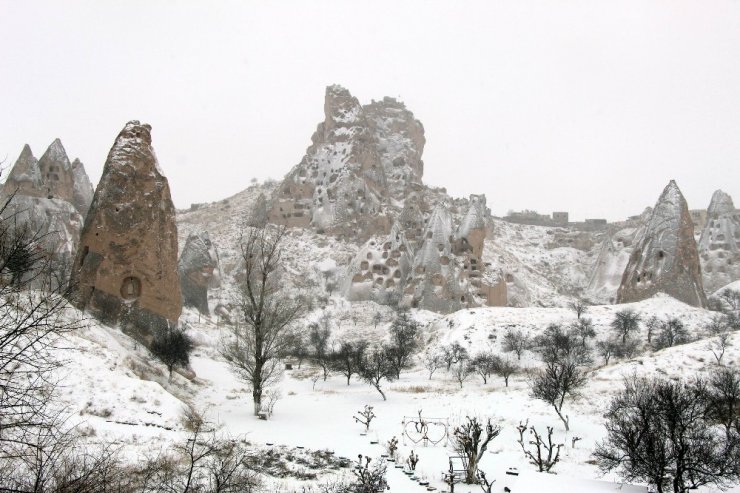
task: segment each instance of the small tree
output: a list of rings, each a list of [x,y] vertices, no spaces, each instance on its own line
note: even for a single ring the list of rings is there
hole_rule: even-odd
[[[508,358],[499,358],[498,365],[496,368],[496,373],[504,379],[505,385],[508,388],[509,380],[510,376],[511,376],[519,371],[519,367],[516,362],[512,360]]]
[[[365,426],[365,431],[366,433],[369,429],[371,422],[376,416],[373,410],[373,406],[365,405],[363,411],[358,411],[356,416],[353,416],[354,421],[361,424]]]
[[[158,359],[164,363],[168,370],[170,382],[172,378],[172,373],[175,367],[186,367],[189,363],[189,358],[194,346],[191,338],[181,330],[176,328],[169,328],[156,336],[151,346],[151,351]]]
[[[550,472],[551,470],[559,460],[560,452],[564,444],[560,443],[558,444],[552,443],[553,427],[547,427],[547,443],[537,431],[534,426],[529,427],[529,433],[533,438],[528,441],[528,445],[533,447],[528,449],[525,444],[524,434],[528,428],[528,421],[517,426],[520,437],[518,441],[525,455],[533,465],[537,466],[539,472]]]
[[[505,334],[503,340],[503,350],[507,352],[513,352],[517,355],[517,359],[520,360],[524,351],[530,348],[531,342],[529,335],[524,333],[520,330],[509,329]]]
[[[382,389],[381,384],[383,380],[391,381],[395,380],[396,376],[395,370],[389,359],[385,348],[380,347],[373,350],[366,354],[359,369],[359,375],[361,379],[376,389],[381,395],[384,401],[388,399]]]
[[[730,333],[724,332],[719,334],[708,343],[708,346],[714,357],[718,365],[722,365],[722,359],[724,355],[727,348],[731,346]]]
[[[453,366],[452,371],[453,375],[458,382],[461,388],[463,388],[463,384],[474,370],[472,365],[469,359],[461,359]]]
[[[655,342],[656,349],[661,349],[671,347],[689,342],[689,333],[682,321],[674,316],[661,322],[658,336]]]
[[[360,454],[355,466],[352,470],[355,479],[348,490],[354,493],[376,493],[380,491],[384,491],[387,487],[386,476],[387,467],[385,463],[380,461],[371,466],[372,459],[367,456],[364,457]]]
[[[580,389],[586,384],[586,377],[580,367],[590,361],[588,354],[578,340],[571,335],[563,332],[559,326],[550,326],[539,340],[538,350],[542,355],[544,363],[544,368],[532,373],[531,383],[531,395],[552,405],[568,432],[569,428],[569,417],[563,414],[562,409],[566,398],[578,398]]]
[[[660,326],[660,319],[656,316],[652,314],[645,322],[646,332],[648,345],[652,343],[652,339],[656,332]]]
[[[423,365],[429,373],[429,380],[431,380],[433,375],[436,370],[443,366],[444,362],[442,355],[435,351],[430,349],[428,349],[422,357],[422,361]]]
[[[359,341],[354,343],[350,342],[342,342],[338,350],[331,353],[330,364],[331,369],[339,372],[347,378],[347,385],[350,385],[351,377],[359,372],[367,345],[366,341]]]
[[[476,354],[471,361],[471,369],[481,377],[485,385],[489,377],[495,373],[496,373],[501,364],[501,359],[490,351],[483,351],[483,352]]]
[[[638,313],[631,309],[626,309],[616,312],[615,317],[611,324],[612,329],[621,337],[622,344],[626,343],[627,339],[633,332],[637,332],[640,327],[640,321],[641,319]]]
[[[619,344],[612,340],[601,340],[596,342],[596,350],[599,355],[603,358],[605,365],[608,365],[611,357],[616,356],[619,352]]]
[[[580,340],[583,347],[587,346],[587,340],[595,338],[596,334],[593,323],[590,318],[584,317],[579,319],[570,325],[570,329]]]
[[[709,416],[713,422],[722,425],[728,438],[738,431],[740,408],[740,373],[736,368],[722,367],[712,371],[708,379],[706,389],[706,398],[709,412]]]
[[[740,291],[727,288],[722,291],[719,295],[720,299],[725,303],[730,310],[735,311],[740,310]]]
[[[477,417],[472,418],[468,416],[464,422],[454,428],[452,436],[452,444],[454,449],[463,459],[466,470],[466,475],[465,482],[468,484],[475,484],[477,480],[478,465],[490,442],[500,434],[501,430],[500,426],[492,424],[491,418],[488,418],[485,425],[479,421]]]
[[[450,371],[452,365],[458,363],[462,359],[469,359],[468,351],[457,342],[455,342],[450,345],[442,347],[442,357],[444,362],[446,366],[446,370]]]
[[[379,312],[375,312],[375,313],[373,316],[372,321],[374,325],[374,328],[377,328],[377,325],[382,322],[382,314]]]
[[[396,378],[400,378],[400,374],[401,370],[409,367],[411,362],[412,355],[416,352],[418,345],[419,325],[411,316],[408,311],[398,311],[391,325],[389,330],[391,338],[391,342],[388,347],[391,364],[396,374]]]
[[[580,320],[582,315],[588,311],[588,305],[584,301],[580,300],[576,300],[568,303],[568,307],[576,314],[578,319]]]
[[[331,320],[326,312],[321,318],[319,323],[312,323],[309,327],[309,358],[322,369],[324,382],[327,379],[331,361],[331,353],[329,345],[329,341],[331,337]]]

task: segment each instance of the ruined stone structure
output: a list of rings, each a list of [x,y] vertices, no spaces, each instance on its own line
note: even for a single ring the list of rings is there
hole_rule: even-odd
[[[722,191],[717,189],[713,194],[699,242],[699,251],[702,264],[703,281],[706,291],[711,293],[734,281],[740,279],[740,211],[736,210],[731,197]]]
[[[652,212],[647,225],[630,256],[629,262],[623,274],[622,279],[617,295],[617,302],[622,303],[638,301],[648,298],[659,292],[663,292],[688,304],[701,307],[706,306],[706,298],[703,287],[698,251],[694,237],[693,224],[686,201],[675,182],[671,181],[665,188]]]
[[[45,152],[40,160],[35,159],[29,146],[25,145],[9,174],[5,185],[0,193],[0,201],[4,204],[13,197],[3,212],[5,217],[12,217],[20,224],[27,224],[42,240],[43,245],[52,265],[53,279],[46,279],[54,285],[67,278],[72,265],[84,218],[92,199],[92,187],[81,162],[77,158],[71,165],[60,140],[56,139]]]
[[[151,142],[151,126],[131,120],[121,131],[109,153],[81,234],[81,238],[72,273],[72,282],[76,289],[72,302],[110,324],[119,322],[124,331],[148,344],[154,332],[177,322],[181,313],[182,301],[177,265],[178,246],[175,213],[167,180],[159,167]]]
[[[209,314],[208,297],[208,287],[218,287],[220,280],[218,254],[207,232],[189,234],[179,260],[178,268],[184,305],[194,307],[204,314]]]

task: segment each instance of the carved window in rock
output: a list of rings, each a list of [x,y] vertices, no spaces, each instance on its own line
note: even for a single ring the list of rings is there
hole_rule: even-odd
[[[133,276],[125,277],[122,283],[120,293],[123,299],[128,300],[135,300],[139,298],[141,294],[141,282],[138,278]]]

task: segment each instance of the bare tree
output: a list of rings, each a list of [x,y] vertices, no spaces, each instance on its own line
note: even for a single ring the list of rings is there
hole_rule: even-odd
[[[605,365],[608,365],[611,357],[616,356],[620,352],[618,343],[612,340],[601,340],[596,342],[596,350],[599,355],[603,358]]]
[[[342,342],[338,350],[331,353],[330,365],[332,369],[339,372],[346,377],[348,386],[350,382],[352,376],[359,373],[365,351],[367,347],[367,342],[363,341],[359,341],[354,343],[350,342]]]
[[[478,374],[482,379],[484,384],[486,384],[489,377],[497,372],[501,364],[501,359],[496,355],[490,351],[483,351],[474,356],[470,363],[472,371]]]
[[[588,339],[593,339],[596,335],[592,319],[585,317],[579,319],[570,325],[570,329],[580,340],[582,345],[586,347]]]
[[[722,365],[722,359],[724,355],[727,348],[731,345],[730,334],[727,332],[722,332],[716,336],[716,337],[709,341],[708,346],[714,357],[718,365]]]
[[[429,349],[422,355],[422,363],[429,373],[429,379],[431,380],[433,375],[436,370],[443,366],[444,362],[443,356],[434,350]]]
[[[723,290],[719,295],[720,299],[728,306],[730,310],[734,311],[738,311],[740,308],[740,291],[727,288]]]
[[[282,264],[280,245],[285,233],[285,228],[276,228],[272,232],[266,229],[249,229],[240,239],[241,258],[244,270],[243,279],[239,286],[239,296],[235,300],[245,321],[230,328],[232,337],[222,344],[221,353],[239,377],[251,386],[255,416],[261,412],[262,393],[265,387],[277,381],[281,374],[279,358],[286,353],[292,324],[298,319],[301,313],[301,304],[279,292],[278,272]]]
[[[376,389],[381,395],[384,401],[387,400],[381,386],[383,380],[390,381],[395,380],[396,376],[395,370],[388,357],[388,353],[385,348],[378,347],[365,354],[360,367],[359,375],[361,379]]]
[[[517,355],[517,359],[520,360],[524,351],[530,349],[531,341],[529,335],[524,333],[520,330],[509,329],[505,334],[503,340],[503,350],[507,352],[513,352]]]
[[[675,317],[671,317],[666,320],[661,322],[660,324],[658,336],[654,343],[656,349],[661,349],[687,343],[689,340],[689,333],[683,322],[679,319]]]
[[[717,429],[713,422],[705,384],[699,380],[691,382],[631,377],[625,381],[625,387],[612,401],[606,414],[607,438],[598,445],[594,453],[597,463],[603,472],[616,471],[624,481],[641,481],[653,486],[658,493],[668,492],[683,493],[704,485],[714,485],[723,489],[739,480],[737,460],[740,439],[734,425],[727,434]]]
[[[490,417],[487,420],[484,426],[476,417],[472,418],[468,416],[464,422],[454,428],[452,435],[453,448],[463,459],[466,470],[466,475],[465,482],[468,484],[477,484],[477,479],[478,465],[490,442],[498,436],[501,431],[501,426],[492,424]]]
[[[525,423],[521,423],[517,428],[519,432],[519,443],[526,457],[537,467],[539,472],[550,472],[555,465],[559,461],[561,448],[565,445],[561,443],[555,444],[552,439],[553,431],[553,427],[547,427],[547,441],[538,433],[534,426],[528,427],[528,419]],[[526,443],[532,447],[526,448],[524,434],[528,429],[532,438]]]
[[[54,257],[46,252],[58,250],[49,244],[50,238],[27,223],[20,223],[17,214],[7,214],[7,206],[12,197],[0,208],[0,469],[4,466],[17,470],[22,464],[34,464],[40,456],[40,440],[48,447],[58,450],[54,442],[61,432],[57,428],[60,418],[59,413],[50,410],[48,404],[55,391],[56,384],[54,373],[64,362],[56,350],[66,334],[82,327],[84,323],[67,301],[73,290],[66,282],[61,282],[49,272],[57,266]]]
[[[616,312],[614,320],[611,322],[611,326],[616,333],[621,337],[622,344],[625,344],[628,337],[634,332],[638,331],[640,327],[640,323],[641,319],[638,313],[631,309],[624,309]]]
[[[584,301],[580,300],[576,300],[567,304],[569,308],[576,313],[578,319],[580,320],[582,315],[588,311],[588,305]]]
[[[510,377],[519,371],[519,365],[514,361],[507,357],[505,358],[499,358],[498,365],[496,368],[496,374],[503,378],[505,383],[505,386],[508,387]]]
[[[463,359],[469,359],[468,351],[457,342],[455,342],[450,345],[442,347],[442,357],[444,362],[446,366],[446,370],[449,371],[452,365],[457,363]]]
[[[411,357],[416,351],[419,345],[418,341],[420,329],[419,324],[413,319],[408,311],[400,309],[397,313],[389,329],[391,341],[388,347],[390,361],[396,375],[396,378],[400,378],[401,370],[409,367],[411,363]]]
[[[459,360],[452,368],[453,375],[458,382],[461,388],[463,388],[463,384],[466,379],[470,376],[474,369],[469,359],[465,358]]]
[[[309,326],[309,334],[308,338],[309,346],[309,350],[308,354],[311,361],[316,364],[322,369],[324,382],[326,381],[329,372],[332,355],[329,345],[329,341],[331,337],[331,320],[328,314],[324,312],[318,323],[311,323]]]

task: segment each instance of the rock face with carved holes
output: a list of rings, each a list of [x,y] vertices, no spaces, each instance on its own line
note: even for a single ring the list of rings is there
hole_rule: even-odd
[[[49,255],[53,270],[62,278],[68,274],[73,262],[84,218],[92,199],[92,187],[81,162],[77,159],[71,164],[60,139],[56,139],[48,148],[39,161],[35,158],[29,146],[25,145],[9,174],[5,185],[0,193],[0,201],[3,205],[10,200],[2,214],[6,217],[12,217],[20,224],[27,224],[34,233],[38,235]]]
[[[220,273],[218,255],[215,247],[206,231],[198,233],[191,233],[188,237],[179,260],[178,268],[180,279],[184,306],[194,307],[204,314],[209,314],[208,297],[208,287],[218,287],[220,283]]]
[[[402,103],[390,97],[364,106],[343,87],[335,85],[326,88],[323,120],[312,137],[312,144],[299,164],[295,166],[282,182],[269,208],[269,222],[293,227],[312,227],[319,231],[339,236],[364,241],[373,235],[389,233],[394,218],[388,208],[390,199],[402,200],[410,191],[420,187],[423,168],[421,157],[425,140],[422,125]]]
[[[151,126],[132,121],[127,123],[116,139],[107,159],[81,234],[81,238],[72,273],[72,284],[77,287],[72,300],[75,304],[109,323],[119,323],[124,331],[146,343],[151,342],[154,332],[177,322],[183,308],[177,265],[178,248],[174,206],[171,199],[169,185],[158,164],[151,142]]]
[[[645,230],[637,240],[624,273],[617,295],[617,302],[622,303],[638,301],[648,298],[659,292],[665,293],[690,305],[704,307],[707,302],[703,287],[701,270],[696,242],[694,238],[694,228],[687,204],[676,183],[672,180],[665,188],[653,210]]]
[[[718,190],[713,193],[710,205],[707,211],[707,221],[701,233],[699,244],[699,251],[702,263],[702,269],[704,285],[707,292],[713,292],[728,284],[740,279],[740,211],[736,210],[731,197],[722,191]]]
[[[326,88],[324,116],[303,159],[286,177],[271,198],[268,217],[270,222],[291,227],[309,228],[363,245],[351,261],[341,289],[350,300],[373,300],[383,303],[398,303],[448,313],[464,307],[507,304],[506,283],[487,274],[482,261],[484,241],[491,228],[492,220],[483,195],[471,195],[469,199],[451,199],[444,190],[427,187],[422,183],[423,167],[422,155],[425,142],[423,126],[401,102],[389,97],[363,105],[344,88],[336,85]],[[262,216],[256,206],[253,216]]]

